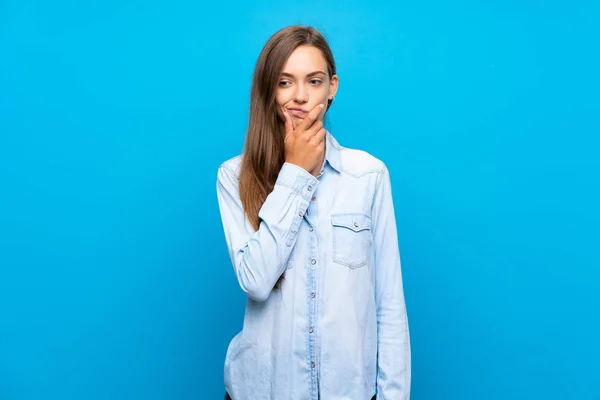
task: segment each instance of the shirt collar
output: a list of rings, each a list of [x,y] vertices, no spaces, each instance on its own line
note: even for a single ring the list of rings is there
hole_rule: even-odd
[[[341,151],[340,145],[330,132],[327,129],[326,134],[326,148],[325,161],[334,169],[338,172],[341,172],[340,149]]]

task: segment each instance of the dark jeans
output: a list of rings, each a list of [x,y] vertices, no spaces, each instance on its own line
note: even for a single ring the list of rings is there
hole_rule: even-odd
[[[226,393],[224,399],[225,400],[232,400],[228,393]],[[374,395],[371,400],[376,400],[376,395]]]

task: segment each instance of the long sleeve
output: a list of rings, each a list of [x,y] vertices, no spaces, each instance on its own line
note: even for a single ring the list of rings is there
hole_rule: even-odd
[[[254,231],[245,215],[239,194],[239,182],[234,172],[224,164],[219,167],[217,177],[217,195],[223,227],[230,257],[240,286],[250,299],[257,301],[266,301],[279,277],[284,273],[287,262],[297,238],[297,232],[305,212],[318,185],[318,180],[301,167],[286,162],[280,171],[273,191],[268,195],[259,212],[261,222],[258,230]]]
[[[374,227],[375,265],[375,292],[377,311],[378,345],[377,372],[377,400],[408,400],[410,396],[411,368],[411,355],[408,322],[404,296],[396,224],[393,205],[390,179],[388,169],[384,166],[384,171],[380,174],[372,210]]]

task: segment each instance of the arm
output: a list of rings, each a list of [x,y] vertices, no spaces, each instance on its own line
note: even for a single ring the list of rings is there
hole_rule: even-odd
[[[240,286],[253,301],[266,301],[279,277],[284,273],[287,261],[297,238],[297,233],[304,214],[309,205],[313,193],[317,187],[319,181],[302,168],[286,162],[279,173],[274,189],[267,197],[259,212],[260,226],[256,232],[247,220],[239,195],[238,181],[233,171],[224,166],[219,167],[217,181],[217,197],[228,250]]]
[[[377,381],[377,400],[408,400],[410,396],[411,366],[411,357],[408,322],[404,297],[397,233],[391,190],[391,184],[388,170],[385,166],[383,171],[379,176],[372,212],[374,223],[375,275],[375,298],[377,310],[378,342]]]

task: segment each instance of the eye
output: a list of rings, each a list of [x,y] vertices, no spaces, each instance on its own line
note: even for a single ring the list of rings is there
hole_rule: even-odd
[[[319,79],[313,79],[309,82],[311,82],[311,84],[315,85],[319,85],[323,82]]]
[[[287,85],[291,83],[288,81],[280,81],[279,84],[280,87],[285,87],[289,86],[290,85]]]

